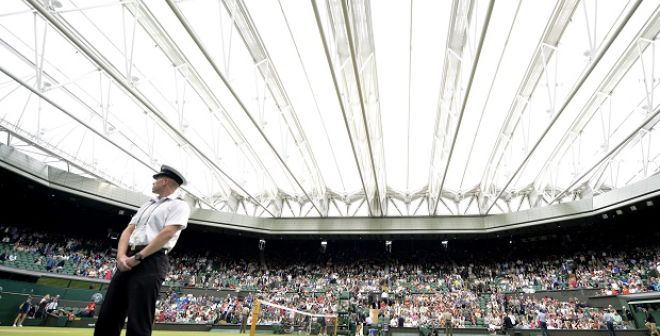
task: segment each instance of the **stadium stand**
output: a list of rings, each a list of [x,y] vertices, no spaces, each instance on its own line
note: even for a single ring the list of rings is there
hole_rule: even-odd
[[[511,313],[518,326],[533,329],[539,327],[535,315],[540,308],[548,311],[548,327],[556,329],[599,329],[603,327],[604,309],[590,306],[578,298],[566,296],[562,299],[531,295],[539,291],[567,291],[578,289],[595,289],[598,295],[612,295],[659,291],[660,249],[657,245],[641,245],[631,248],[624,244],[619,249],[577,250],[564,250],[564,254],[551,253],[544,256],[542,252],[554,252],[534,245],[538,253],[520,247],[514,248],[521,257],[514,259],[505,253],[496,253],[475,260],[458,245],[454,254],[442,249],[432,248],[433,242],[416,242],[417,252],[405,251],[380,258],[372,243],[353,244],[337,242],[338,248],[307,258],[301,250],[311,248],[302,242],[288,251],[270,250],[268,260],[251,256],[239,250],[238,245],[229,242],[219,251],[209,252],[205,246],[185,246],[172,254],[170,271],[165,282],[167,290],[158,302],[156,322],[216,324],[239,324],[242,317],[237,312],[257,298],[284,306],[315,313],[336,311],[338,294],[350,292],[350,301],[355,321],[365,323],[371,308],[380,308],[379,322],[404,327],[432,327],[440,324],[440,314],[449,308],[455,327],[500,329],[507,314]],[[60,274],[99,279],[109,279],[112,275],[114,262],[110,239],[104,244],[68,233],[64,234],[10,226],[1,227],[0,263],[6,266],[37,272]],[[280,324],[287,318],[282,311],[271,307],[263,311],[260,324]],[[83,301],[70,306],[59,306],[59,315],[92,316]],[[617,328],[631,328],[632,320],[616,314]],[[210,290],[203,295],[195,295],[188,290]],[[220,296],[220,289],[228,293]]]

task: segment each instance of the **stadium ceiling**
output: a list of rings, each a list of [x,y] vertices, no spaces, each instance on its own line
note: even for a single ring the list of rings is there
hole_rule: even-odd
[[[375,1],[295,0],[141,0],[2,0],[0,8],[0,141],[52,166],[138,192],[150,193],[150,176],[164,163],[177,167],[190,180],[184,190],[201,208],[260,217],[484,215],[513,212],[600,195],[657,174],[660,168],[660,138],[655,134],[660,115],[660,100],[654,97],[660,83],[657,46],[660,29],[660,1],[436,0]]]

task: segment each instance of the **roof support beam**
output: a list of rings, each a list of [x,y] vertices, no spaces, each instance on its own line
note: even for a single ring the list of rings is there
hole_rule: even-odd
[[[86,167],[84,162],[77,162],[66,157],[62,153],[58,153],[56,148],[50,148],[47,144],[43,144],[37,141],[35,141],[8,127],[1,127],[0,131],[7,132],[8,136],[10,135],[33,146],[46,153],[63,161],[79,170],[88,174],[101,181],[112,185],[118,188],[125,188],[127,187],[117,183],[109,176],[101,176],[105,174],[90,169]],[[7,145],[12,146],[12,145],[8,143]]]
[[[321,216],[328,216],[328,202],[326,194],[326,186],[306,135],[300,124],[292,103],[281,81],[278,73],[256,27],[253,22],[242,0],[224,0],[223,3],[233,20],[234,25],[242,38],[246,47],[250,54],[280,112],[281,117],[284,121],[303,162],[309,178],[306,185],[312,188],[311,192],[306,193],[311,194],[310,201],[320,213]]]
[[[605,79],[601,82],[564,135],[548,157],[542,169],[533,182],[533,187],[541,196],[549,183],[548,175],[551,169],[555,169],[561,159],[569,149],[577,140],[582,132],[598,111],[603,109],[603,104],[611,97],[611,93],[630,69],[641,54],[650,44],[649,42],[644,42],[644,39],[653,38],[657,35],[660,30],[660,19],[657,19],[658,10],[656,10],[656,14],[652,15],[657,18],[647,25],[633,41],[619,59]],[[624,25],[632,15],[632,10],[621,25]],[[606,133],[604,141],[608,141],[610,135]],[[532,204],[536,206],[538,199],[533,199]],[[599,57],[605,51],[601,50]],[[603,132],[609,132],[608,129]]]
[[[555,48],[550,48],[546,46],[556,46],[561,38],[580,0],[561,0],[556,6],[533,56],[523,79],[518,89],[490,156],[480,184],[479,209],[483,214],[487,214],[495,204],[497,199],[505,192],[508,186],[523,168],[534,151],[566,106],[570,101],[586,78],[590,71],[583,73],[580,80],[548,126],[532,148],[526,157],[509,179],[505,186],[500,188],[495,185],[495,179],[499,172],[500,164],[509,145],[527,105],[529,97],[535,92],[536,88],[544,73],[545,62],[555,52]],[[593,69],[597,62],[598,58],[589,69]]]
[[[183,143],[187,144],[192,149],[194,154],[203,162],[213,168],[218,172],[223,175],[246,194],[259,206],[264,207],[264,205],[255,198],[236,181],[232,178],[204,153],[191,143],[187,139],[177,128],[170,124],[168,120],[138,91],[129,84],[124,76],[120,73],[100,55],[89,47],[87,42],[84,41],[72,31],[63,21],[60,17],[55,15],[45,8],[41,2],[36,0],[26,0],[38,13],[48,21],[67,39],[93,63],[105,72],[109,76],[142,107],[153,115],[159,120],[165,131],[169,132],[171,136]],[[268,209],[264,210],[273,216],[273,213]]]
[[[350,13],[347,1],[341,1],[343,16],[351,62],[355,81],[364,131],[366,136],[364,141],[368,154],[368,159],[363,159],[364,163],[369,163],[374,182],[373,189],[376,196],[372,200],[374,206],[378,211],[378,215],[383,216],[387,215],[386,186],[382,131],[380,116],[375,52],[369,2],[365,0],[351,2]],[[360,117],[355,117],[355,113],[353,119],[359,124]],[[358,13],[365,13],[364,17],[358,17]],[[334,23],[339,23],[336,17]]]
[[[603,163],[615,156],[628,144],[630,144],[635,136],[643,136],[639,133],[644,131],[646,127],[652,127],[659,122],[660,110],[660,103],[649,116],[634,130],[626,137],[623,139],[600,159],[581,175],[570,183],[568,187],[567,187],[547,204],[551,205],[558,201],[576,185],[581,181],[595,169],[599,167]]]
[[[189,61],[185,55],[169,36],[167,32],[158,22],[144,1],[138,2],[128,2],[124,5],[133,15],[154,41],[160,46],[162,51],[177,68],[181,76],[194,90],[208,107],[209,113],[213,114],[218,123],[218,126],[223,128],[255,169],[259,171],[265,178],[267,198],[272,200],[278,198],[278,192],[277,185],[262,161],[234,121],[229,115],[213,91],[202,78],[198,71]],[[237,201],[230,191],[223,191],[223,195],[235,210]],[[274,203],[276,217],[280,216],[282,209],[278,202]]]
[[[269,139],[265,134],[255,118],[250,114],[247,108],[225,76],[204,46],[199,38],[176,5],[172,0],[167,0],[168,5],[190,37],[197,46],[202,54],[207,60],[246,115],[251,122],[256,128],[264,140],[268,145],[299,188],[310,202],[317,212],[321,215],[324,212],[319,208],[305,189],[300,181],[296,177],[291,169]]]
[[[475,0],[455,0],[453,3],[449,33],[445,55],[444,67],[445,71],[441,85],[438,109],[436,116],[432,154],[429,178],[429,216],[436,215],[448,169],[458,136],[464,112],[471,90],[472,84],[480,56],[481,51],[492,13],[494,1],[489,2],[477,49],[473,59],[466,62],[464,52],[468,45],[467,41],[469,33],[469,22],[473,20]],[[460,88],[461,82],[461,68],[471,66],[471,70],[465,91]],[[460,95],[465,92],[464,96]]]
[[[56,89],[60,89],[74,100],[83,106],[91,112],[102,118],[101,114],[78,97],[67,88],[67,83],[60,83],[47,72],[42,69],[39,70],[42,76],[41,80],[47,80],[51,85],[46,89],[41,89],[40,92],[50,91]],[[38,65],[3,40],[0,40],[0,44],[22,61],[29,66],[36,70],[38,69]],[[31,143],[43,150],[48,152],[74,165],[75,167],[95,176],[101,179],[106,179],[94,174],[94,173],[85,169],[80,165],[74,163],[63,157],[52,150],[48,150],[46,147],[42,146],[35,142]],[[142,151],[141,148],[119,129],[109,121],[104,120],[104,126],[106,130],[109,128],[114,129],[124,140]],[[0,97],[0,104],[3,99],[18,89],[25,86],[19,81],[17,87],[9,92],[6,96]],[[31,142],[17,134],[12,132],[8,129],[7,131],[26,142]],[[74,79],[68,83],[75,83]],[[12,82],[17,83],[13,78]],[[26,83],[28,82],[22,79],[20,79]],[[112,183],[110,180],[108,183]]]
[[[333,64],[329,43],[325,39],[326,34],[325,34],[316,2],[316,0],[310,0],[313,8],[317,25],[323,46],[327,62],[332,79],[338,101],[347,131],[352,150],[365,198],[369,198],[366,181],[360,165],[360,159],[358,156],[356,140],[350,130],[349,121],[347,117],[347,102],[344,101],[339,84],[340,79],[338,75],[341,71],[335,71]],[[377,213],[371,206],[371,202],[369,202],[368,211],[369,215],[372,216]],[[349,213],[347,208],[347,210],[347,216]]]
[[[213,91],[203,79],[199,72],[189,61],[185,55],[171,39],[165,29],[158,23],[145,2],[136,3],[129,3],[125,5],[133,14],[158,45],[163,46],[162,50],[174,65],[180,66],[179,73],[200,97],[203,102],[208,106],[209,112],[213,114],[218,122],[219,126],[223,128],[254,168],[264,176],[267,199],[273,200],[279,198],[278,187],[270,173],[247,139],[223,106]],[[234,194],[224,192],[223,197],[227,198],[229,203],[233,205],[238,204]],[[273,202],[275,217],[279,217],[282,211],[281,202]],[[254,195],[258,199],[262,199],[258,195]]]
[[[97,136],[110,143],[127,155],[154,172],[154,173],[158,171],[150,163],[143,160],[108,137],[101,132],[88,125],[83,121],[47,97],[36,89],[17,77],[0,65],[0,72],[11,78],[19,84],[30,91],[41,99],[62,112]],[[14,131],[13,135],[33,144],[37,147],[41,148],[68,162],[72,163],[76,167],[93,175],[100,175],[100,172],[93,172],[83,168],[85,163],[76,161],[75,157],[65,158],[62,153],[59,154],[34,141],[27,140],[27,137],[21,135]],[[215,206],[205,201],[204,198],[189,191],[185,187],[181,187],[185,190],[192,195],[193,195],[212,209],[216,209]],[[112,182],[112,178],[106,176],[101,179],[109,181],[114,185],[117,185],[117,183]],[[8,127],[3,128],[9,132]]]
[[[370,215],[375,216],[383,216],[387,214],[386,184],[381,121],[380,118],[376,62],[369,2],[365,1],[350,2],[350,9],[345,1],[328,1],[328,18],[330,33],[327,37],[331,44],[326,39],[316,1],[311,0],[313,7],[339,102],[360,175]]]

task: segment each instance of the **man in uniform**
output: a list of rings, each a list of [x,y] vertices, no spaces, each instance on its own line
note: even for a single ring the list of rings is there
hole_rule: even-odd
[[[513,311],[511,311],[507,314],[505,314],[505,316],[503,320],[502,331],[506,334],[508,335],[511,330],[517,325]]]
[[[610,305],[608,309],[605,309],[605,313],[603,317],[603,321],[605,322],[608,332],[609,336],[613,336],[615,335],[614,326],[614,316],[612,306]]]
[[[162,284],[169,269],[168,253],[175,245],[182,230],[186,228],[191,209],[185,202],[174,195],[179,186],[186,183],[183,175],[170,166],[163,165],[158,173],[153,176],[152,192],[158,196],[151,199],[138,210],[120,236],[117,249],[117,269],[108,288],[95,328],[94,336],[119,336],[127,316],[127,336],[150,336],[155,312],[155,305]]]
[[[453,316],[448,307],[441,315],[441,319],[444,323],[445,331],[445,335],[453,335]]]
[[[241,327],[239,333],[246,333],[247,321],[249,317],[250,312],[250,308],[248,307],[247,302],[243,301],[241,312]]]
[[[548,336],[547,319],[546,312],[545,308],[542,308],[538,310],[537,315],[537,319],[539,322],[542,333],[543,336]]]

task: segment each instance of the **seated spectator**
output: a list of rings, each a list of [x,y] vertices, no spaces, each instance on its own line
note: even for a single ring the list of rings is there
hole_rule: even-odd
[[[66,314],[67,318],[68,321],[72,321],[75,320],[76,316],[73,312],[73,310],[69,309]]]
[[[89,318],[93,317],[95,313],[96,303],[97,302],[92,301],[86,305],[85,309],[79,312],[78,316],[81,317],[89,317]]]
[[[658,259],[660,248],[656,246],[614,250],[567,252],[563,255],[533,255],[517,258],[487,256],[449,262],[435,255],[424,260],[413,255],[394,257],[385,261],[359,248],[340,251],[323,261],[302,257],[303,253],[291,253],[296,259],[279,256],[263,262],[254,258],[235,257],[223,251],[213,252],[188,250],[182,255],[170,255],[172,268],[165,277],[170,286],[256,292],[266,301],[316,314],[336,310],[339,293],[350,292],[350,305],[379,308],[383,318],[393,325],[415,326],[436,324],[442,311],[452,315],[452,323],[458,328],[468,325],[489,326],[493,329],[510,328],[509,320],[525,327],[538,327],[531,313],[541,307],[547,310],[547,324],[549,328],[577,329],[599,328],[603,326],[601,311],[589,307],[574,298],[564,302],[548,298],[536,298],[518,293],[534,293],[540,290],[599,288],[602,294],[633,293],[659,290]],[[50,272],[69,272],[82,277],[111,279],[114,267],[114,254],[110,249],[83,238],[19,229],[4,230],[17,235],[7,252],[9,261],[27,255]],[[158,300],[156,318],[162,322],[201,323],[239,323],[241,309],[236,296],[208,297],[169,293]],[[263,309],[260,323],[280,323],[294,319],[277,309],[268,307]],[[88,306],[80,316],[93,316],[95,307]],[[57,304],[55,298],[44,307],[47,312],[51,303]],[[615,325],[625,326],[616,322],[616,314],[612,314]],[[249,296],[245,301],[249,304],[253,301]]]
[[[49,303],[50,303],[51,299],[49,294],[45,294],[39,302],[35,313],[35,318],[39,319],[40,318],[45,318],[46,316],[46,308]]]
[[[59,302],[60,295],[57,295],[51,299],[46,308],[46,312],[50,314],[51,313],[52,313],[57,309]]]

